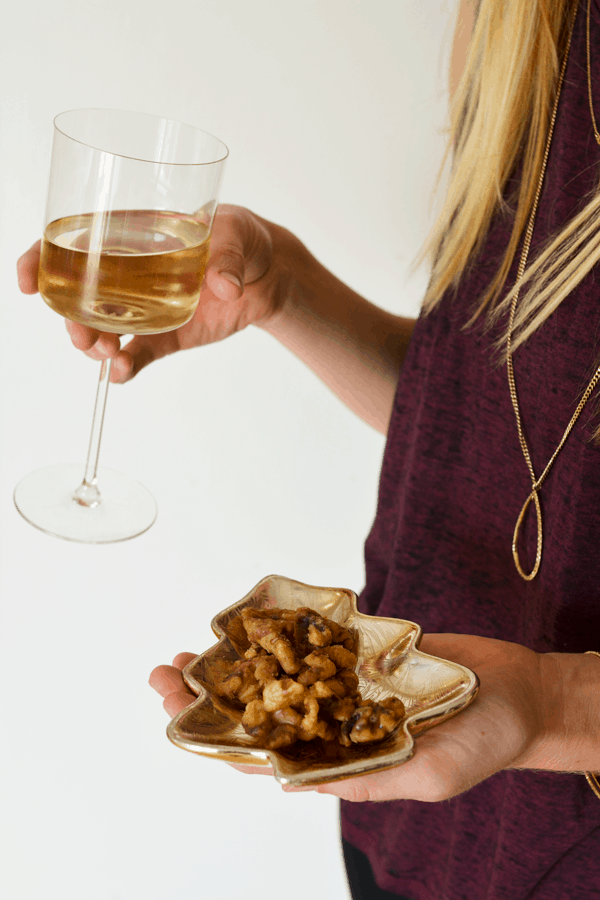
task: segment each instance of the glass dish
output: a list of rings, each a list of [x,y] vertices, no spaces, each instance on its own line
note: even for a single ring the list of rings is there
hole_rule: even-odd
[[[281,784],[310,785],[335,781],[396,766],[408,760],[415,751],[415,736],[456,714],[474,699],[479,685],[477,676],[469,669],[453,662],[428,655],[417,649],[423,632],[417,624],[399,619],[368,616],[357,612],[357,596],[348,589],[314,587],[280,576],[267,576],[241,600],[216,615],[211,626],[220,641],[188,664],[183,671],[184,681],[199,698],[175,716],[167,728],[167,736],[178,747],[202,755],[240,764],[272,766],[274,776]],[[358,664],[359,688],[364,699],[381,700],[391,696],[398,697],[405,705],[406,715],[394,733],[382,742],[345,748],[336,742],[309,741],[276,750],[263,749],[257,740],[246,734],[241,723],[242,711],[217,695],[214,689],[215,682],[229,672],[229,664],[242,656],[249,645],[241,618],[241,612],[245,607],[297,609],[304,606],[311,607],[321,614],[354,631],[358,639]]]

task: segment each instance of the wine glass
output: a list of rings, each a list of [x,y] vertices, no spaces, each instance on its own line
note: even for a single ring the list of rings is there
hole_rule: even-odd
[[[197,306],[209,252],[209,241],[227,149],[220,140],[194,127],[164,118],[121,110],[81,109],[61,113],[54,121],[54,135],[48,196],[39,272],[39,291],[49,307],[67,318],[101,331],[123,334],[154,334],[177,329],[191,319]],[[111,470],[97,467],[110,371],[110,360],[101,363],[87,462],[46,467],[25,477],[15,489],[14,502],[19,512],[31,524],[48,533],[69,540],[90,543],[109,543],[129,539],[146,531],[154,523],[158,509],[152,495],[138,482]]]

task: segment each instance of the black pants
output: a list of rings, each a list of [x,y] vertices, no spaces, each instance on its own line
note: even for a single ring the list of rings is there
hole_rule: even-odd
[[[408,898],[386,891],[378,887],[374,879],[371,867],[367,857],[342,838],[342,843],[344,858],[352,900],[408,900]]]

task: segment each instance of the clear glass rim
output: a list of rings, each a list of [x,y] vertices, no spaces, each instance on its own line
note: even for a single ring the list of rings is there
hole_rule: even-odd
[[[169,117],[123,109],[98,107],[84,107],[65,110],[55,116],[53,120],[53,125],[56,130],[65,137],[77,143],[95,150],[125,159],[131,159],[136,161],[169,166],[210,166],[224,162],[229,154],[228,148],[220,138],[196,126]],[[222,149],[223,155],[205,162],[176,162],[162,163],[157,160],[131,156],[113,151],[78,139],[61,128],[58,123],[62,117],[79,112],[96,112],[123,113],[155,120],[169,122],[189,128],[214,140]]]

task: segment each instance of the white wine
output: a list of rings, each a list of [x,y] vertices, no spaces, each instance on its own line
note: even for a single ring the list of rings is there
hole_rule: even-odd
[[[208,259],[210,236],[208,227],[190,216],[158,210],[120,210],[64,217],[48,224],[42,244],[39,278],[40,293],[48,305],[62,316],[98,330],[123,334],[159,333],[176,329],[191,319],[196,308]]]

